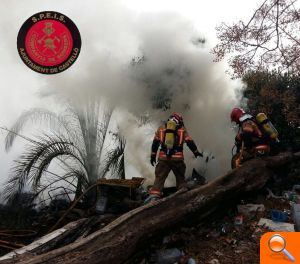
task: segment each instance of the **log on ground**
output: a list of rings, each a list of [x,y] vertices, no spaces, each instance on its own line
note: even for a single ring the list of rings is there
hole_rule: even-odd
[[[177,225],[185,219],[194,216],[201,220],[214,213],[215,210],[222,207],[223,203],[236,199],[242,194],[249,191],[256,191],[263,187],[272,176],[277,167],[282,166],[296,159],[300,159],[300,153],[294,153],[286,152],[273,157],[261,159],[255,159],[247,162],[240,168],[230,171],[226,175],[219,177],[205,185],[189,191],[180,192],[150,204],[145,205],[129,212],[123,215],[103,228],[80,240],[65,246],[41,255],[27,258],[22,257],[12,260],[2,261],[1,263],[25,263],[29,264],[46,263],[70,263],[74,264],[85,263],[122,263],[128,259],[135,251],[137,247],[145,242],[149,236],[173,227]]]

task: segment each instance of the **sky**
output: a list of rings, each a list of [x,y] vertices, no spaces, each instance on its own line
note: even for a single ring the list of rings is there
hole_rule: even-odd
[[[183,1],[179,0],[171,1],[173,0],[162,0],[164,1],[156,0],[151,1],[139,0],[126,0],[128,7],[138,12],[165,12],[163,11],[178,13],[191,20],[196,28],[201,31],[212,45],[217,41],[215,29],[221,22],[231,23],[235,21],[248,19],[251,17],[253,10],[262,2],[257,0],[247,1],[229,0],[225,1],[219,0],[204,1],[190,0]]]
[[[0,52],[1,56],[0,71],[1,82],[0,87],[1,94],[0,101],[0,127],[10,127],[16,119],[24,110],[34,107],[47,107],[53,110],[57,108],[55,101],[50,98],[40,96],[47,93],[48,87],[65,78],[71,78],[84,74],[83,64],[94,56],[95,51],[110,57],[117,58],[121,62],[127,60],[130,55],[135,55],[139,45],[138,36],[134,34],[134,30],[142,32],[144,24],[138,25],[138,21],[143,21],[143,17],[150,18],[147,23],[155,22],[155,17],[160,15],[181,17],[180,28],[186,22],[188,30],[193,30],[202,36],[207,40],[206,48],[208,53],[211,47],[217,43],[215,27],[223,21],[229,23],[236,21],[240,19],[245,20],[250,17],[253,11],[260,1],[216,0],[205,1],[197,0],[187,0],[183,1],[175,0],[107,0],[103,1],[99,0],[84,1],[74,0],[47,0],[43,1],[33,0],[20,1],[16,0],[0,0]],[[18,30],[25,20],[33,14],[45,10],[57,11],[67,15],[75,22],[82,35],[82,49],[79,58],[71,68],[58,76],[45,76],[32,71],[23,64],[17,52],[16,41]],[[20,145],[7,154],[4,150],[4,142],[5,132],[0,132],[0,184],[5,181],[12,162],[22,150],[22,140],[17,141]],[[219,72],[225,72],[226,62],[219,67]],[[38,126],[34,128],[29,127],[27,136],[31,131],[39,130]],[[168,19],[164,19],[162,23],[168,23]],[[181,35],[185,30],[180,30]],[[174,35],[174,40],[179,36]]]

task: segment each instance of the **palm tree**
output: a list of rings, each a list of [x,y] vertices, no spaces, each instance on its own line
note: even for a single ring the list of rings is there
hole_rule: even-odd
[[[6,151],[9,151],[13,144],[16,138],[22,131],[28,122],[36,123],[42,121],[46,123],[52,132],[38,137],[35,140],[26,138],[30,143],[25,152],[16,160],[11,172],[10,178],[7,183],[4,190],[4,196],[6,200],[12,201],[15,196],[21,193],[28,184],[31,184],[32,190],[38,195],[49,188],[55,189],[60,181],[64,181],[70,191],[75,193],[75,198],[79,196],[87,187],[96,182],[97,179],[105,176],[110,169],[112,169],[113,174],[118,176],[125,177],[124,162],[124,156],[125,140],[118,133],[115,142],[116,146],[112,150],[104,150],[104,146],[113,110],[94,98],[90,97],[83,103],[76,103],[73,101],[66,102],[64,111],[58,114],[43,108],[35,108],[24,112],[9,130],[5,142]],[[54,161],[63,172],[61,176],[48,170],[49,167]],[[50,181],[46,184],[41,180],[43,176],[47,174],[51,176]],[[102,158],[103,151],[106,151],[106,157]],[[104,165],[100,164],[103,159]]]
[[[126,143],[126,139],[118,132],[119,133],[113,133],[114,140],[116,143],[116,147],[113,149],[107,152],[105,160],[105,165],[103,171],[103,176],[104,176],[110,171],[112,176],[122,178],[120,179],[125,179],[125,159],[124,152]]]

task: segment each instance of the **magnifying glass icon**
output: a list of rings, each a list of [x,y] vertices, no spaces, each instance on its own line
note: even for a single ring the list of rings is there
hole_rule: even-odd
[[[286,240],[281,235],[277,234],[274,234],[269,240],[268,245],[271,251],[278,253],[282,252],[288,257],[290,261],[295,262],[295,259],[292,254],[285,249],[286,247]]]

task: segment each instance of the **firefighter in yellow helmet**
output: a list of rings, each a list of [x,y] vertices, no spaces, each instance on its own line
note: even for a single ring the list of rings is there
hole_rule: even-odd
[[[184,125],[182,116],[178,113],[173,113],[164,126],[159,127],[155,134],[152,145],[151,159],[150,161],[152,166],[155,166],[156,162],[158,148],[160,148],[158,156],[158,162],[155,168],[155,180],[153,185],[149,191],[148,201],[158,199],[162,196],[162,192],[166,178],[172,169],[176,179],[177,189],[186,188],[185,175],[186,166],[184,162],[183,147],[185,142],[197,159],[198,156],[203,157],[203,154],[199,152],[196,145],[193,140],[189,135]]]

